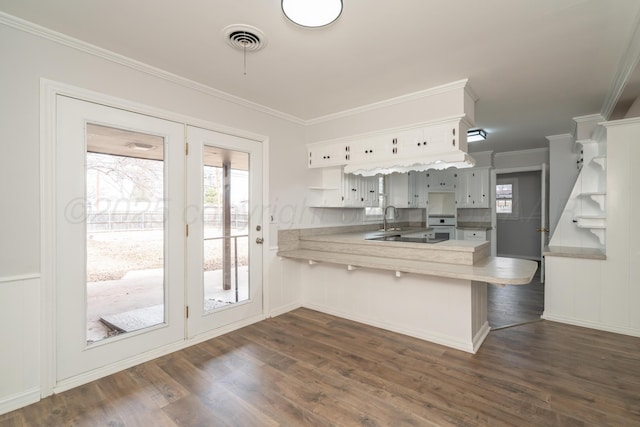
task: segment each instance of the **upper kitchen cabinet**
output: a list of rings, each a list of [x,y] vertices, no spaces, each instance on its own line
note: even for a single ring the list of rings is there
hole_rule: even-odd
[[[387,205],[391,205],[400,208],[426,208],[428,201],[428,191],[426,183],[426,172],[410,172],[408,173],[394,173],[387,176],[386,187],[387,185]]]
[[[468,166],[473,164],[473,160],[466,152],[467,148],[466,133],[469,125],[462,116],[421,124],[374,133],[307,144],[308,167],[312,168],[345,166],[344,172],[367,176],[397,172],[422,171],[433,168],[441,168],[445,166]]]
[[[490,199],[489,168],[474,168],[470,169],[462,169],[458,171],[458,185],[456,191],[456,198],[457,208],[489,208]]]
[[[307,162],[309,168],[329,167],[343,165],[350,160],[350,145],[343,143],[334,143],[330,144],[309,144],[307,147]]]
[[[455,192],[458,185],[458,181],[459,169],[455,168],[449,168],[451,169],[437,170],[430,170],[426,172],[426,183],[427,191],[433,192],[446,191]]]
[[[310,207],[349,207],[353,208],[370,207],[374,207],[378,206],[378,177],[363,177],[350,174],[344,174],[341,167],[335,167],[331,168],[327,167],[320,170],[320,185],[309,187],[309,203]]]

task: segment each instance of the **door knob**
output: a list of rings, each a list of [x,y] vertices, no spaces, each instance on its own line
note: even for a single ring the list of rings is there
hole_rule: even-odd
[[[264,240],[262,237],[258,237],[257,239],[256,237],[256,243],[259,244],[263,244]]]

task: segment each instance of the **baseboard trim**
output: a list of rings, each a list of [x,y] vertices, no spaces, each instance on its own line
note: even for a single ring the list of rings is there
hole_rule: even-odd
[[[414,330],[363,316],[357,316],[325,306],[315,304],[305,303],[302,307],[354,321],[420,339],[466,352],[475,354],[477,349],[486,337],[490,330],[487,324],[483,326],[474,339],[468,342],[459,340],[452,339],[448,337],[422,330]],[[477,348],[475,343],[477,339]]]
[[[34,387],[23,392],[10,396],[4,398],[0,400],[0,414],[4,414],[21,408],[28,405],[38,402],[40,399],[40,387]]]
[[[269,316],[270,317],[276,317],[286,313],[302,307],[302,305],[300,302],[296,302],[285,306],[279,307],[270,311]]]
[[[596,322],[573,318],[565,316],[549,313],[545,311],[541,317],[546,320],[582,327],[614,333],[636,337],[640,337],[640,330],[629,328],[610,325],[599,322]]]
[[[491,330],[487,320],[482,326],[478,332],[477,332],[472,341],[472,345],[473,349],[472,353],[476,353],[490,332]]]

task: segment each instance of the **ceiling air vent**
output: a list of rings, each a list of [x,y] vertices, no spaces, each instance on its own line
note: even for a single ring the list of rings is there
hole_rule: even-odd
[[[224,37],[228,44],[234,48],[247,51],[257,51],[266,46],[266,39],[263,32],[256,28],[248,25],[236,24],[225,27],[223,30]]]

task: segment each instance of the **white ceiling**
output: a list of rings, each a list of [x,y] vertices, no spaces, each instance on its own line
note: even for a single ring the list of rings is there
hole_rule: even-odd
[[[2,11],[200,83],[305,120],[323,116],[467,78],[479,100],[476,106],[476,124],[490,132],[487,142],[471,146],[470,151],[492,150],[503,151],[546,146],[545,136],[571,132],[573,117],[600,112],[614,85],[616,74],[638,23],[640,0],[401,0],[344,0],[344,10],[339,20],[324,29],[305,29],[292,24],[282,14],[279,0],[135,0],[0,0]],[[222,29],[231,24],[247,24],[263,30],[268,41],[265,49],[247,54],[246,76],[243,72],[242,52],[229,47],[222,36]],[[640,86],[633,83],[625,97],[635,97]]]

